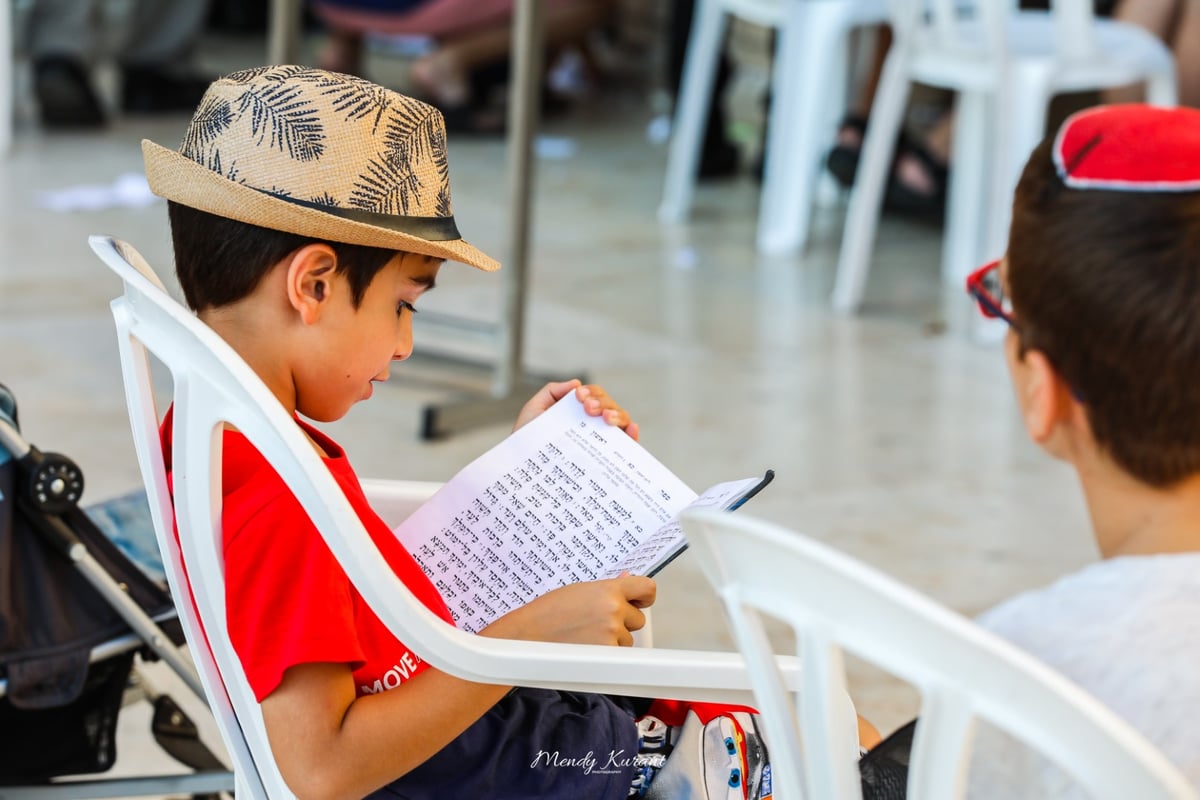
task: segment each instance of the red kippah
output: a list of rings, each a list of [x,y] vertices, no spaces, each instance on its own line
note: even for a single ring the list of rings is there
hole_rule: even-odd
[[[1102,189],[1124,191],[1156,191],[1183,192],[1200,190],[1200,110],[1188,108],[1166,108],[1137,104],[1099,106],[1079,112],[1069,117],[1060,128],[1053,147],[1053,159],[1059,175],[1068,187],[1080,189]]]

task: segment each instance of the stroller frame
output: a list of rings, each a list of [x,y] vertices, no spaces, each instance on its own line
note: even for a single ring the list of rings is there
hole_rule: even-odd
[[[175,609],[152,616],[131,597],[124,587],[93,555],[88,547],[54,511],[75,505],[82,490],[82,478],[73,462],[61,455],[41,452],[22,437],[4,402],[0,402],[0,447],[10,455],[20,473],[33,477],[48,476],[43,497],[49,510],[38,527],[56,551],[69,560],[73,567],[129,627],[129,631],[91,647],[89,665],[135,650],[147,649],[164,662],[202,702],[206,700],[197,671],[183,651],[160,626],[176,617]],[[77,779],[28,785],[0,786],[0,800],[66,800],[70,798],[112,798],[175,794],[205,795],[233,791],[235,778],[230,770],[204,769],[195,772],[137,777]],[[8,679],[0,676],[0,698],[7,695]],[[0,401],[12,400],[8,390],[0,384]],[[135,679],[139,677],[135,666],[132,675]],[[148,700],[157,699],[147,693]]]

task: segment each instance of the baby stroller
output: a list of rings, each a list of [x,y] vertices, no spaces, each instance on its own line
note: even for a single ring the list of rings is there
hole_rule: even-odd
[[[180,649],[183,639],[165,582],[154,580],[125,554],[78,505],[84,481],[78,466],[62,454],[43,453],[20,437],[13,394],[0,384],[0,798],[87,798],[177,794],[214,798],[233,787],[233,776],[199,739],[195,725],[168,695],[154,693],[143,681],[141,694],[154,704],[152,734],[163,750],[196,772],[128,778],[57,781],[59,777],[100,774],[114,765],[117,713],[138,684],[135,656],[164,662],[203,700],[198,676]],[[135,503],[145,504],[144,495],[125,499],[127,518]]]

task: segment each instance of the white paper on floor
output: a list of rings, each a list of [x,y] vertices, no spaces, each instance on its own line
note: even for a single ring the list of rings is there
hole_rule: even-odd
[[[38,193],[37,202],[39,207],[58,212],[83,211],[92,211],[110,208],[140,208],[151,204],[159,200],[151,191],[143,174],[134,172],[120,174],[110,185],[82,185]]]
[[[533,148],[535,154],[538,159],[550,161],[573,159],[578,149],[574,139],[567,137],[559,136],[539,135],[534,139]]]

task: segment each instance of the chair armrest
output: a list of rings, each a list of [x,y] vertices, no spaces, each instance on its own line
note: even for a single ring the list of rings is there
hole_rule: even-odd
[[[594,645],[575,645],[493,639],[457,632],[451,636],[456,639],[453,663],[445,662],[432,652],[427,659],[445,671],[467,680],[575,691],[694,701],[754,705],[750,673],[743,657],[740,653],[656,648],[624,648]],[[780,655],[777,660],[789,691],[799,691],[802,680],[799,659]]]
[[[429,499],[443,484],[439,482],[390,480],[382,479],[363,479],[361,483],[366,497],[371,507],[391,528],[395,528],[417,508]]]

